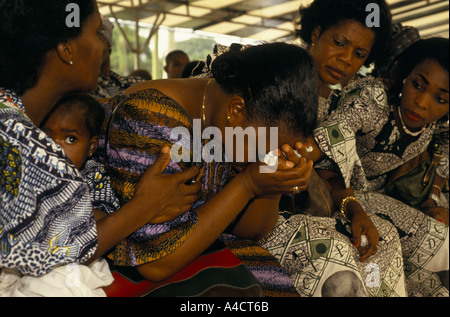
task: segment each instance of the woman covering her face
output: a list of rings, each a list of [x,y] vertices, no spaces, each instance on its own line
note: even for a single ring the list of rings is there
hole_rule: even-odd
[[[165,173],[174,173],[192,164],[199,167],[200,172],[194,181],[203,186],[194,208],[170,222],[146,225],[118,245],[109,256],[117,267],[132,266],[149,281],[158,281],[181,270],[189,263],[201,257],[208,247],[219,240],[244,261],[246,268],[260,281],[265,296],[292,296],[297,294],[289,279],[272,256],[253,242],[270,231],[277,221],[280,196],[306,189],[313,162],[297,158],[292,149],[296,149],[306,157],[306,150],[302,144],[311,133],[316,124],[317,98],[317,76],[313,62],[306,50],[296,46],[283,43],[273,43],[250,47],[244,50],[232,50],[216,58],[211,66],[211,77],[168,80],[155,80],[132,87],[106,104],[108,122],[104,127],[104,137],[100,143],[99,153],[112,177],[112,183],[123,204],[129,200],[135,188],[138,177],[154,160],[161,146],[168,145],[177,150],[171,154],[185,159],[172,161]],[[288,158],[280,156],[278,168],[270,173],[260,173],[261,153],[265,154],[282,146]],[[230,149],[226,137],[230,129],[256,132],[253,139],[236,137]],[[212,282],[223,274],[217,267]],[[275,145],[271,139],[272,128],[276,128]],[[227,284],[235,281],[239,276],[229,277]],[[207,161],[206,153],[215,158]]]

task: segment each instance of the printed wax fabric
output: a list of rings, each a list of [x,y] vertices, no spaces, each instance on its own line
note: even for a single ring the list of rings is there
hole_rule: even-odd
[[[90,159],[86,163],[81,172],[82,176],[89,186],[90,190],[93,209],[101,210],[109,214],[119,209],[120,205],[118,198],[116,196],[111,184],[110,178],[106,171],[105,167],[97,161]]]
[[[163,145],[171,146],[178,143],[192,155],[192,139],[180,138],[179,134],[172,132],[176,128],[184,128],[192,132],[193,121],[177,102],[157,90],[147,89],[127,95],[118,95],[105,105],[108,119],[104,124],[105,137],[101,138],[98,154],[104,156],[98,158],[106,167],[111,179],[111,183],[122,205],[132,198],[134,188],[143,172],[155,161]],[[217,162],[207,163],[202,160],[196,163],[201,170],[195,181],[202,183],[202,189],[198,200],[190,211],[167,223],[147,225],[138,230],[117,246],[108,257],[119,272],[125,267],[131,267],[159,259],[174,251],[189,237],[197,222],[195,208],[214,196],[219,191],[237,174],[230,164]],[[248,276],[256,277],[263,290],[263,295],[268,296],[297,295],[292,284],[276,261],[268,262],[269,253],[250,241],[240,241],[240,247],[226,248],[232,239],[219,242],[225,245],[224,249],[214,251],[209,257],[211,266],[207,265],[202,274],[211,269],[220,270],[221,265],[216,262],[218,255],[225,253],[239,263],[229,275],[228,283],[234,287],[242,281],[251,281]],[[171,161],[163,173],[171,174],[181,171],[194,163]],[[194,269],[190,273],[205,287],[216,287],[219,282],[214,279],[197,279],[200,273]],[[183,275],[189,268],[196,267],[196,263],[203,260],[199,259],[176,275]],[[243,251],[242,245],[246,245],[246,251],[236,254],[230,251],[239,249]],[[244,265],[247,260],[252,260],[253,266]],[[162,283],[166,287],[173,282],[169,280]],[[254,286],[252,281],[247,287]],[[194,280],[190,276],[187,282]],[[156,294],[150,291],[149,296]]]
[[[440,133],[449,129],[442,124],[432,123],[419,136],[404,138],[400,133],[395,121],[393,109],[388,103],[385,86],[379,81],[369,76],[367,77],[357,77],[352,81],[340,92],[335,92],[328,99],[330,103],[327,116],[315,131],[315,139],[321,149],[329,159],[327,165],[334,165],[335,170],[340,171],[344,178],[347,186],[351,185],[358,190],[379,190],[384,184],[387,173],[402,165],[409,160],[426,151],[435,133]],[[440,145],[443,156],[436,172],[442,177],[448,178],[449,168],[448,152],[449,147],[448,138]]]
[[[361,263],[359,251],[353,246],[350,224],[337,213],[332,217],[317,217],[280,211],[278,222],[270,234],[259,242],[263,248],[268,250],[276,257],[293,282],[299,294],[303,297],[402,297],[406,296],[404,267],[400,242],[397,231],[389,222],[375,216],[370,216],[380,234],[379,248],[377,253]]]
[[[400,238],[405,270],[406,283],[409,296],[448,296],[449,245],[448,236],[448,227],[425,215],[422,212],[385,195],[383,187],[385,183],[387,173],[413,158],[426,150],[435,133],[440,133],[449,129],[440,123],[430,124],[419,136],[407,138],[401,136],[396,124],[392,107],[388,105],[386,90],[379,81],[369,76],[364,78],[357,78],[349,83],[339,94],[336,104],[330,104],[330,113],[315,132],[315,139],[328,158],[315,167],[326,168],[340,172],[344,178],[347,185],[363,193],[361,203],[368,213],[390,222],[397,230]],[[437,169],[437,174],[448,179],[448,137],[442,146],[443,157]],[[449,209],[447,198],[442,193],[440,205]]]
[[[81,175],[66,157],[61,147],[34,125],[26,115],[22,102],[14,92],[0,89],[0,191],[1,195],[0,206],[0,268],[10,268],[23,275],[42,276],[57,266],[74,262],[83,263],[93,255],[97,246],[97,234],[88,185],[83,180]]]

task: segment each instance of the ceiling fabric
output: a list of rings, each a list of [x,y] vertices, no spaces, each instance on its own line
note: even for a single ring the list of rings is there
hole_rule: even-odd
[[[221,34],[266,41],[292,39],[294,35],[294,23],[299,17],[298,10],[301,5],[308,5],[313,0],[175,0],[97,0],[100,10],[103,15],[126,21],[133,21],[148,25],[165,26],[171,28],[183,28],[212,33]],[[398,22],[418,28],[422,37],[433,35],[449,37],[449,0],[387,0],[393,14],[394,22]]]

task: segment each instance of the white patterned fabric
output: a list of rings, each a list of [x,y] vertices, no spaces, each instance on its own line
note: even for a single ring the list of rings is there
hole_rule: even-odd
[[[347,185],[358,191],[357,196],[367,213],[390,222],[396,229],[400,238],[408,296],[449,296],[449,254],[448,227],[414,208],[384,194],[384,189],[387,173],[426,151],[434,136],[444,134],[448,129],[443,122],[432,123],[419,135],[407,139],[401,135],[395,122],[393,108],[389,105],[385,88],[380,81],[369,76],[364,78],[356,77],[338,93],[333,93],[336,97],[334,103],[329,105],[328,116],[321,122],[320,126],[315,132],[315,137],[322,151],[327,155],[327,159],[317,164],[316,167],[334,170],[341,173]],[[449,156],[449,147],[448,138],[442,138],[441,149],[443,156],[436,173],[448,180]],[[440,205],[448,210],[449,206],[445,196],[441,195]]]
[[[97,249],[97,234],[89,189],[81,175],[66,157],[61,147],[39,129],[26,117],[20,98],[12,92],[0,89],[0,247],[0,268],[10,268],[23,275],[42,276],[57,266],[75,262],[82,263],[89,259]]]
[[[356,248],[352,245],[350,224],[337,213],[332,217],[316,217],[308,215],[280,212],[279,220],[274,230],[259,243],[274,255],[289,275],[300,295],[304,297],[406,297],[405,278],[400,241],[396,229],[388,222],[373,215],[370,216],[380,234],[379,251],[364,262],[359,261],[361,256]]]

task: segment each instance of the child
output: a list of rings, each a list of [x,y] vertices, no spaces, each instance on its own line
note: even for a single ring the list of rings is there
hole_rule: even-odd
[[[93,206],[95,211],[96,218],[102,215],[101,211],[108,213],[108,214],[120,208],[119,202],[112,189],[110,183],[110,178],[106,174],[106,170],[103,165],[89,158],[95,153],[98,147],[99,137],[101,126],[104,120],[105,112],[102,106],[96,99],[89,95],[83,94],[68,94],[59,101],[42,124],[42,130],[64,149],[67,156],[73,164],[81,173],[83,177],[90,187]]]

